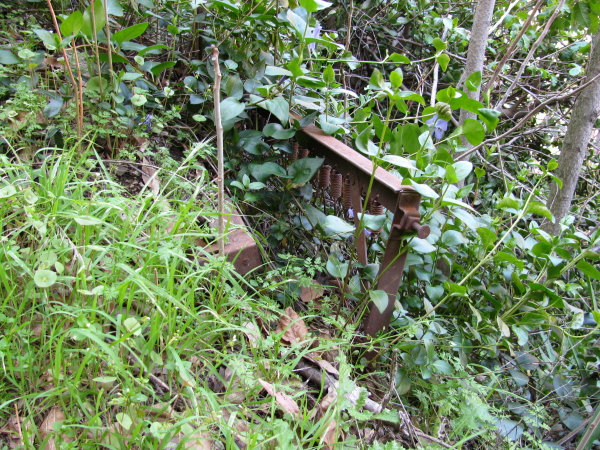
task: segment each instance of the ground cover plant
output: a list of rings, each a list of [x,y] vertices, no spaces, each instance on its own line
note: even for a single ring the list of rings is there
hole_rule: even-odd
[[[426,1],[221,0],[48,2],[1,2],[0,60],[0,448],[279,448],[579,448],[598,446],[598,284],[597,128],[600,66],[599,5],[594,1],[483,1],[461,4]],[[364,335],[361,322],[369,307],[384,308],[388,295],[374,287],[393,218],[365,188],[361,198],[365,213],[357,217],[344,192],[345,176],[297,145],[301,128],[313,123],[398,177],[421,195],[421,222],[432,229],[426,240],[409,235],[403,248],[409,252],[390,327],[372,339]],[[227,217],[219,213],[225,192],[241,213],[259,246],[264,265],[245,275],[209,249],[227,243]],[[367,234],[368,262],[359,264],[354,243],[362,231]],[[223,143],[224,162],[216,158]]]

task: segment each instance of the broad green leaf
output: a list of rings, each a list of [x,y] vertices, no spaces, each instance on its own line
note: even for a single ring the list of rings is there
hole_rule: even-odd
[[[124,14],[123,8],[121,6],[119,0],[104,0],[106,7],[108,15],[111,15],[117,17],[122,17]],[[137,1],[140,3],[142,2]],[[154,6],[150,7],[153,8]]]
[[[220,105],[221,111],[221,117],[222,121],[227,121],[235,118],[245,110],[245,104],[240,102],[237,98],[229,97],[221,101]]]
[[[514,265],[519,269],[522,270],[524,267],[524,261],[520,259],[519,259],[512,254],[502,251],[498,251],[494,256],[493,258],[495,261],[502,262],[502,261],[507,262]]]
[[[306,21],[301,17],[290,9],[288,9],[286,16],[288,20],[300,38],[305,38],[308,31],[308,27]]]
[[[450,59],[449,55],[445,53],[442,53],[436,57],[436,59],[443,71],[445,72],[447,69]]]
[[[326,264],[326,268],[329,274],[334,277],[342,279],[345,278],[348,272],[348,267],[349,267],[348,263],[342,262],[335,256],[330,256]]]
[[[479,145],[484,140],[486,132],[482,124],[474,119],[467,118],[464,123],[460,128],[461,129],[461,133],[467,140],[472,146]]]
[[[92,91],[105,92],[108,86],[108,81],[102,77],[100,76],[96,76],[89,79],[86,85],[86,89]]]
[[[10,184],[0,188],[0,199],[8,198],[11,197],[17,193],[16,188],[11,184]]]
[[[462,209],[455,208],[451,210],[452,214],[459,219],[472,230],[477,231],[478,223],[475,217],[469,212]]]
[[[500,209],[507,208],[518,210],[520,209],[521,203],[516,199],[509,197],[505,197],[499,201],[496,206],[496,207]]]
[[[325,231],[328,236],[344,234],[353,233],[355,229],[353,225],[336,216],[330,215],[325,217],[325,218],[320,224]]]
[[[390,73],[390,81],[393,87],[396,88],[400,88],[402,84],[403,80],[403,73],[401,69],[400,68],[396,68],[395,70]]]
[[[289,120],[289,104],[283,97],[279,96],[272,99],[267,100],[263,103],[260,103],[259,106],[262,106],[270,112],[278,118],[283,125],[287,124]]]
[[[409,242],[408,247],[415,252],[424,254],[431,253],[438,249],[426,240],[426,239],[414,238]]]
[[[62,96],[59,95],[55,98],[51,99],[46,107],[44,108],[43,113],[45,117],[50,118],[56,116],[60,111],[64,103]]]
[[[398,167],[406,168],[407,169],[416,170],[416,166],[414,161],[408,159],[400,156],[392,155],[385,155],[382,160],[394,165]]]
[[[515,441],[519,440],[525,431],[524,427],[517,422],[512,420],[506,419],[499,419],[495,424],[498,429],[499,434],[504,437],[511,441]]]
[[[549,210],[543,203],[533,201],[529,203],[526,212],[529,213],[536,214],[546,218],[551,221],[555,218]]]
[[[416,191],[424,197],[435,199],[439,198],[439,195],[431,188],[427,185],[418,183],[412,180],[409,180],[411,185],[413,186]]]
[[[456,246],[462,244],[464,244],[468,242],[463,235],[459,231],[453,230],[448,230],[443,233],[441,238],[441,242],[447,246]]]
[[[420,95],[412,91],[399,91],[392,96],[396,100],[400,99],[402,100],[411,101],[415,101],[423,105],[425,105],[425,101],[423,97]]]
[[[433,45],[437,52],[440,52],[444,50],[448,47],[448,44],[442,41],[440,38],[436,37],[433,41]]]
[[[499,119],[501,112],[493,109],[483,108],[478,109],[478,117],[483,121],[486,126],[488,133],[493,131],[499,123]]]
[[[386,88],[385,82],[382,73],[378,70],[380,69],[374,68],[371,76],[369,80],[369,88],[375,90],[381,90]]]
[[[118,423],[126,430],[129,430],[133,424],[133,422],[131,418],[128,414],[120,412],[116,414],[116,418]]]
[[[444,287],[446,291],[451,295],[449,296],[457,296],[464,297],[467,295],[467,291],[466,287],[458,284],[447,281],[444,282]]]
[[[428,284],[425,288],[426,292],[428,296],[432,302],[436,302],[442,297],[444,293],[444,289],[443,285],[438,285],[436,286]]]
[[[434,361],[432,365],[437,371],[443,374],[447,375],[451,375],[455,372],[454,371],[453,367],[447,362],[443,360],[439,359],[435,361]]]
[[[576,267],[580,270],[586,275],[594,279],[599,280],[600,280],[600,271],[599,271],[591,264],[586,261],[582,260],[577,263]]]
[[[176,65],[176,61],[168,61],[156,65],[151,68],[150,71],[153,75],[157,76],[162,72],[167,69]]]
[[[304,184],[310,181],[315,175],[323,163],[324,159],[322,158],[304,158],[294,161],[288,168],[288,174],[291,178],[292,183],[298,185]]]
[[[456,172],[453,166],[448,164],[445,168],[445,179],[450,183],[457,183],[459,180],[457,176]]]
[[[296,129],[284,129],[281,124],[275,123],[270,123],[265,126],[263,130],[263,134],[268,137],[272,137],[275,139],[289,139],[295,135]]]
[[[469,91],[477,91],[477,90],[481,84],[482,78],[482,76],[481,71],[476,71],[469,76],[466,81],[466,86]]]
[[[335,73],[332,66],[328,65],[326,69],[323,72],[323,79],[325,83],[330,84],[334,82],[335,80]]]
[[[103,28],[105,24],[105,17],[103,4],[101,0],[97,0],[91,5],[87,7],[83,14],[83,22],[80,30],[84,35],[90,39],[93,39],[93,34],[94,27],[92,21],[91,7],[95,8],[94,9],[94,20],[96,33],[99,33]]]
[[[365,214],[363,215],[359,213],[358,217],[363,220],[364,227],[370,230],[376,231],[382,228],[387,218],[386,215],[377,215]]]
[[[7,65],[18,64],[22,61],[18,58],[11,52],[7,50],[0,50],[0,64]]]
[[[590,10],[589,6],[586,2],[580,1],[572,5],[572,17],[574,22],[581,28],[588,28],[590,25],[590,16],[589,14]]]
[[[300,5],[308,12],[314,12],[330,7],[333,3],[322,0],[299,0]]]
[[[41,39],[45,46],[49,50],[55,50],[58,48],[59,44],[57,35],[53,33],[46,30],[40,29],[33,29],[34,33]]]
[[[397,53],[394,53],[389,56],[388,60],[399,64],[411,64],[411,62],[409,58],[403,55],[401,55]]]
[[[115,41],[119,44],[119,48],[125,41],[130,41],[142,35],[146,30],[149,24],[148,22],[143,22],[121,30],[114,33],[112,37],[113,41]]]
[[[387,293],[383,290],[373,290],[369,292],[369,297],[371,301],[377,308],[382,315],[388,306],[389,302],[389,298]]]
[[[83,15],[78,9],[72,13],[61,23],[60,27],[61,33],[65,36],[69,36],[78,34],[82,27],[84,22]]]
[[[281,67],[268,65],[265,69],[265,75],[268,76],[285,76],[290,77],[294,76],[292,72],[291,71]]]
[[[456,175],[458,179],[458,181],[461,181],[465,179],[471,172],[473,168],[473,164],[471,162],[467,161],[459,161],[452,164],[452,165],[455,170]]]
[[[54,271],[48,270],[43,270],[36,270],[34,277],[34,281],[37,286],[41,288],[47,288],[53,285],[57,280],[57,275]]]
[[[141,334],[141,325],[137,319],[133,317],[129,317],[123,321],[123,324],[127,331],[135,336],[140,336]]]
[[[476,100],[470,98],[463,94],[462,96],[451,99],[449,103],[452,109],[456,109],[460,108],[473,113],[474,114],[479,114],[479,109],[484,108],[484,105],[480,102]]]

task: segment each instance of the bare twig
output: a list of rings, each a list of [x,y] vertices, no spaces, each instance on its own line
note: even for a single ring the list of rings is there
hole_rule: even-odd
[[[219,51],[217,47],[212,45],[212,59],[215,75],[215,82],[213,90],[214,94],[214,111],[217,139],[217,177],[218,201],[218,248],[220,256],[225,256],[225,224],[224,177],[223,133],[223,129],[221,117],[220,102],[220,91],[221,75],[219,63]]]

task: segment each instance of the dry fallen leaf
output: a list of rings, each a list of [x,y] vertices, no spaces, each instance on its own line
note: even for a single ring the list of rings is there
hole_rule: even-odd
[[[326,449],[332,449],[334,444],[337,442],[338,435],[337,430],[337,425],[336,421],[332,419],[329,424],[327,428],[321,438],[322,443],[326,444]]]
[[[213,440],[210,439],[211,435],[210,433],[206,432],[195,431],[186,438],[183,448],[187,449],[198,450],[211,450]]]
[[[297,343],[309,339],[309,332],[304,322],[292,308],[288,307],[285,311],[285,314],[281,316],[276,333],[279,333],[283,331],[283,340],[284,340],[290,343]]]
[[[286,394],[280,392],[276,392],[273,385],[260,379],[258,380],[265,390],[267,391],[269,395],[273,396],[280,407],[286,412],[291,414],[295,416],[299,415],[300,410],[296,402],[291,397]]]
[[[145,185],[149,186],[151,190],[154,194],[158,196],[160,192],[160,185],[159,180],[157,175],[157,171],[154,167],[150,165],[149,161],[144,157],[142,159],[142,179]]]
[[[312,286],[305,287],[301,287],[301,291],[300,298],[303,301],[307,303],[311,301],[322,297],[324,292],[324,288],[320,284],[313,280],[312,282]]]
[[[66,418],[64,414],[61,409],[57,407],[53,407],[48,414],[43,422],[40,427],[40,436],[42,440],[45,440],[48,435],[54,431],[53,425],[58,422],[63,422]],[[50,437],[47,442],[44,448],[46,450],[56,450],[57,448],[54,437]],[[69,442],[72,440],[68,437],[63,435],[63,439],[65,442]]]
[[[253,322],[247,321],[242,324],[243,330],[242,330],[248,339],[250,346],[254,348],[258,347],[259,339],[262,337],[258,328]]]
[[[22,437],[21,426],[22,418],[15,416],[11,416],[6,425],[8,429],[7,434],[7,438],[10,449],[23,448],[24,444]],[[4,433],[6,431],[0,430]]]

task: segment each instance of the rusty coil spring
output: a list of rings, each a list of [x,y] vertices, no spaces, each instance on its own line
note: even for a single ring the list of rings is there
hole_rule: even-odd
[[[321,189],[325,189],[329,187],[331,183],[331,166],[327,165],[323,165],[319,170],[319,180],[318,187]]]
[[[292,152],[289,156],[289,162],[291,163],[295,162],[298,158],[299,152],[299,144],[298,142],[294,142],[292,146]]]
[[[342,174],[338,172],[334,169],[331,173],[330,182],[330,194],[332,198],[337,200],[338,198],[342,197],[342,188],[343,178]]]
[[[373,200],[370,205],[370,214],[375,215],[380,215],[384,214],[384,206],[378,202],[378,196],[376,196]]]
[[[342,204],[344,208],[348,209],[352,208],[352,196],[351,192],[352,188],[350,180],[347,176],[344,180],[343,187],[343,195]]]
[[[301,148],[299,151],[298,155],[298,159],[302,159],[308,157],[309,153],[309,150],[306,148]]]

